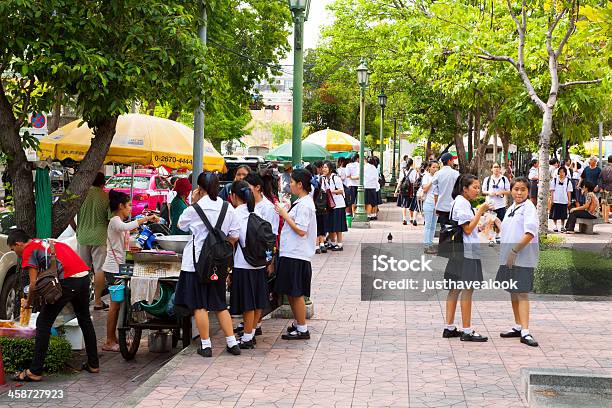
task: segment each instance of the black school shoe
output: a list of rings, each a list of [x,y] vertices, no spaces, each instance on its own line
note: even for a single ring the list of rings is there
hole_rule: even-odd
[[[262,335],[262,328],[260,327],[256,327],[255,331],[255,335],[258,336]]]
[[[244,327],[242,323],[241,323],[233,329],[234,333],[240,333],[244,331]]]
[[[203,357],[212,357],[212,351],[211,347],[208,347],[204,348],[200,347],[197,351],[197,353]]]
[[[521,337],[521,331],[513,328],[513,329],[509,330],[511,331],[500,333],[500,337],[503,338],[512,338]]]
[[[443,332],[443,338],[450,338],[461,337],[463,333],[463,332],[455,328],[452,330],[445,328]]]
[[[255,348],[254,339],[247,341],[240,340],[238,345],[240,349],[253,349]]]
[[[309,331],[304,332],[300,332],[296,330],[286,334],[284,334],[280,337],[285,340],[306,340],[310,339],[310,335]]]
[[[336,245],[331,248],[331,251],[335,252],[339,251],[343,251],[343,247],[338,245]]]
[[[461,341],[480,342],[484,342],[488,341],[488,337],[484,336],[481,335],[474,331],[469,334],[463,332],[460,338]]]
[[[241,350],[238,344],[237,344],[232,347],[226,346],[226,351],[231,354],[235,355],[239,355],[241,354]]]
[[[536,347],[538,346],[538,342],[533,338],[531,334],[527,334],[529,335],[523,336],[521,337],[520,342],[527,345],[532,347]]]
[[[291,325],[287,327],[287,330],[286,328],[287,333],[290,333],[294,331],[297,331],[297,327],[292,323]]]

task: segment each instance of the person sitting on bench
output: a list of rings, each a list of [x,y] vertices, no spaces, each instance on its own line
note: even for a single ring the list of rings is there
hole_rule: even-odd
[[[584,180],[582,184],[582,193],[585,197],[585,204],[579,206],[571,209],[566,225],[566,233],[573,234],[576,222],[578,218],[589,219],[596,219],[599,214],[599,201],[597,197],[594,193],[595,186],[592,182]]]

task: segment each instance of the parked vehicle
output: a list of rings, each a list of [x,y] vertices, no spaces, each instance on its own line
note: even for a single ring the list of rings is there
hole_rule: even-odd
[[[262,157],[256,156],[224,156],[225,161],[228,171],[224,174],[220,174],[220,179],[221,185],[224,185],[233,182],[235,175],[237,167],[241,165],[248,165],[252,171],[257,171],[265,165],[265,161]]]
[[[132,216],[140,215],[146,209],[160,211],[164,203],[166,203],[168,194],[173,188],[167,178],[158,174],[157,171],[150,169],[136,169],[134,173],[133,188]],[[124,172],[115,175],[106,182],[105,191],[109,191],[112,189],[129,194],[132,181],[132,175],[128,172]]]

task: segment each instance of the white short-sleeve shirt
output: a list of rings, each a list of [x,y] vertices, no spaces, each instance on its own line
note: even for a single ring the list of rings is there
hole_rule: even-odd
[[[455,198],[452,208],[452,219],[458,222],[459,225],[463,225],[471,222],[475,215],[475,213],[469,201],[461,195],[460,195]],[[470,234],[463,233],[464,253],[464,257],[472,259],[480,259],[480,247],[479,249],[480,240],[478,233],[478,228],[474,228]]]
[[[497,193],[506,191],[510,191],[510,183],[506,176],[500,175],[498,178],[492,175],[483,179],[482,189],[483,193]],[[493,210],[501,209],[506,207],[506,196],[490,196],[489,199],[493,204]]]
[[[349,177],[357,177],[359,174],[359,162],[352,162],[348,164],[347,164],[345,172],[346,176],[346,180],[345,184],[348,186],[358,186],[359,182],[358,180],[354,180]]]
[[[344,187],[341,179],[338,175],[332,174],[329,179],[327,178],[323,178],[322,186],[322,190],[326,191],[330,189],[333,190],[340,190],[344,191]],[[346,206],[344,197],[344,193],[339,194],[332,194],[336,208],[345,208]]]
[[[267,221],[271,224],[273,233],[276,235],[278,234],[278,229],[279,225],[280,217],[273,203],[264,196],[261,201],[255,205],[254,212],[263,219]]]
[[[539,179],[539,169],[534,167],[531,167],[528,174],[528,179],[531,181]]]
[[[286,222],[281,230],[279,256],[310,261],[315,254],[317,234],[316,209],[311,196],[307,195],[295,201],[292,207],[289,211],[289,215],[301,230],[308,232],[301,238]]]
[[[550,190],[552,193],[553,199],[553,203],[559,204],[563,204],[567,205],[569,203],[568,198],[568,191],[569,193],[573,192],[573,186],[569,178],[567,177],[563,180],[557,177],[550,180]]]
[[[364,167],[364,189],[379,189],[379,176],[378,171],[374,165],[365,162]]]
[[[521,203],[513,203],[507,210],[506,215],[502,223],[501,228],[500,265],[505,265],[509,254],[514,246],[521,241],[526,233],[532,234],[533,238],[528,245],[521,250],[518,254],[515,261],[515,265],[523,267],[535,268],[537,266],[539,254],[538,221],[536,206],[528,199]]]
[[[343,184],[345,184],[346,174],[346,168],[344,167],[338,167],[336,171],[337,175],[341,178]]]
[[[184,231],[190,231],[192,234],[192,238],[184,248],[181,269],[187,272],[195,272],[195,267],[193,258],[194,242],[196,259],[198,259],[205,240],[208,234],[208,230],[193,206],[189,206],[182,214],[178,221],[177,226]],[[222,206],[225,201],[219,198],[214,201],[207,195],[202,198],[197,203],[202,209],[213,227],[216,225]],[[229,237],[235,238],[239,236],[239,226],[236,220],[233,207],[230,204],[220,229]]]

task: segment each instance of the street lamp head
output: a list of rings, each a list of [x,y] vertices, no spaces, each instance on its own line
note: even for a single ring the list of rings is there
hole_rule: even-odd
[[[290,8],[293,13],[300,12],[305,12],[305,19],[307,19],[309,10],[310,2],[310,0],[288,0],[288,3]]]
[[[379,104],[381,107],[382,108],[386,107],[387,101],[387,97],[385,93],[384,92],[384,87],[383,89],[382,87],[381,92],[378,96],[378,100]]]
[[[361,59],[360,65],[357,69],[358,82],[361,87],[366,87],[368,86],[369,78],[368,68],[365,59]]]

